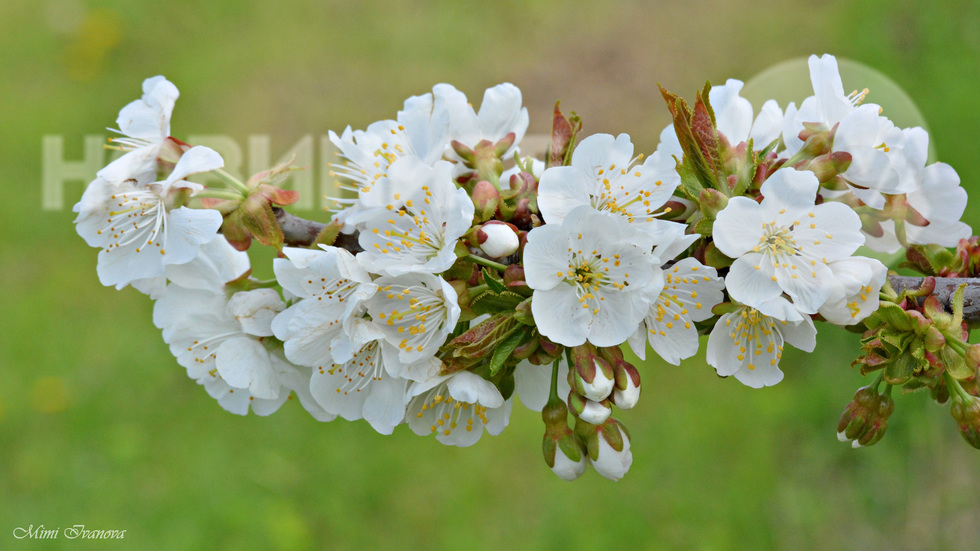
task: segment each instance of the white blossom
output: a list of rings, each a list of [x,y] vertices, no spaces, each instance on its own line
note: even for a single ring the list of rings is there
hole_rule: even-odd
[[[99,177],[91,184],[74,210],[79,215],[76,219],[76,231],[91,245],[101,248],[97,268],[100,280],[105,285],[115,285],[120,289],[135,280],[163,276],[165,265],[189,263],[197,254],[200,246],[214,239],[222,221],[221,213],[210,209],[172,208],[167,204],[172,192],[185,189],[195,192],[203,187],[185,180],[191,174],[212,170],[224,166],[221,158],[215,151],[199,145],[185,152],[167,179],[160,182],[127,180],[117,185]]]
[[[577,145],[572,155],[571,165],[549,168],[542,174],[539,185],[538,205],[547,224],[560,224],[576,207],[587,206],[597,210],[616,214],[641,231],[657,236],[662,229],[656,213],[669,200],[680,181],[673,158],[656,152],[641,164],[636,164],[640,157],[633,158],[633,146],[628,135],[621,134],[615,138],[607,133],[590,136]]]
[[[831,323],[844,326],[856,324],[862,321],[879,308],[879,292],[885,281],[888,269],[878,260],[862,257],[852,257],[827,264],[833,275],[833,287],[826,303],[820,307],[819,314]]]
[[[164,142],[170,136],[170,119],[174,105],[179,95],[177,88],[163,76],[154,76],[143,81],[143,95],[141,99],[131,102],[120,111],[116,122],[118,127],[115,131],[125,137],[109,139],[112,143],[117,144],[125,153],[98,172],[98,177],[114,184],[119,184],[127,180],[156,172],[156,159]]]
[[[434,274],[448,270],[456,260],[455,248],[457,240],[470,228],[474,214],[474,205],[465,190],[456,188],[452,181],[451,166],[448,162],[439,162],[433,167],[429,167],[414,159],[406,158],[391,166],[390,177],[391,182],[404,182],[405,193],[395,193],[390,203],[366,212],[360,227],[359,244],[365,250],[356,257],[363,267],[372,273],[394,275],[416,272]]]
[[[768,316],[749,306],[740,305],[733,311],[722,315],[710,333],[706,351],[706,362],[714,367],[720,376],[733,376],[747,386],[754,388],[776,385],[784,377],[778,366],[785,342],[809,353],[814,348],[816,331],[809,316],[803,316],[797,321],[787,321]]]
[[[429,274],[418,274],[412,273],[399,276],[384,276],[374,281],[378,288],[377,294],[366,302],[367,312],[388,343],[397,348],[400,362],[411,364],[433,357],[455,326],[461,314],[455,290],[440,277]]]
[[[616,346],[625,341],[634,331],[647,312],[651,301],[663,286],[663,273],[651,261],[651,241],[646,234],[636,231],[620,216],[596,211],[587,205],[570,212],[562,224],[548,224],[533,229],[528,235],[523,257],[527,284],[533,289],[532,313],[539,331],[554,342],[568,346],[579,346],[587,340],[597,346]]]
[[[342,165],[334,164],[332,174],[340,176],[347,181],[340,187],[357,193],[356,199],[335,198],[337,202],[348,207],[337,214],[336,219],[346,222],[345,230],[351,231],[362,209],[380,206],[390,202],[393,194],[412,189],[398,189],[399,184],[389,181],[389,170],[396,160],[403,158],[413,158],[427,166],[432,166],[442,157],[449,140],[449,113],[443,106],[434,104],[432,93],[409,98],[395,120],[380,121],[372,124],[365,130],[354,131],[349,127],[339,136],[331,130],[329,136],[331,141],[339,150],[345,161]]]
[[[645,359],[645,350],[647,340],[658,355],[670,364],[679,365],[680,360],[696,355],[698,348],[698,332],[693,323],[703,321],[712,317],[712,308],[723,300],[724,281],[718,277],[714,267],[705,266],[693,258],[684,258],[664,270],[664,286],[658,297],[651,305],[643,322],[629,340],[632,349],[641,359]]]
[[[494,144],[512,132],[515,136],[514,144],[503,153],[502,159],[510,159],[525,134],[529,123],[529,116],[526,108],[522,107],[522,94],[517,87],[509,83],[503,83],[486,90],[478,114],[472,107],[464,94],[450,84],[438,84],[433,89],[436,110],[445,109],[450,115],[450,139],[472,148],[485,139]],[[450,149],[447,153],[449,158],[459,161],[462,160]]]
[[[334,247],[324,246],[320,249],[283,248],[283,254],[287,257],[273,260],[273,267],[278,281],[286,292],[299,299],[272,321],[271,327],[276,337],[283,341],[285,354],[292,362],[317,369],[337,363],[347,362],[356,350],[371,338],[350,329],[352,321],[358,318],[363,311],[363,302],[374,294],[377,287],[348,251]]]
[[[860,231],[861,223],[856,213],[844,204],[831,202],[815,205],[818,182],[812,172],[783,168],[773,173],[763,184],[761,190],[764,199],[759,203],[747,197],[734,197],[718,215],[713,227],[714,243],[722,253],[735,260],[726,279],[726,285],[731,297],[738,302],[757,308],[785,293],[792,297],[793,303],[801,312],[814,313],[827,299],[831,290],[833,278],[827,263],[849,257],[865,240]]]
[[[453,374],[433,378],[427,381],[412,384],[408,393],[411,398],[408,403],[406,417],[409,427],[420,436],[435,434],[437,439],[444,444],[464,447],[472,445],[478,441],[484,429],[493,436],[501,433],[508,423],[513,399],[504,400],[500,392],[492,383],[469,371],[460,371]]]

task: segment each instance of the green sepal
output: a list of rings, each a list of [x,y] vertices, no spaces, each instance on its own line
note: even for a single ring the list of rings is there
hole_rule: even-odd
[[[507,289],[502,280],[498,280],[492,277],[487,269],[488,268],[483,268],[482,271],[483,280],[488,286],[491,291],[497,294],[500,294],[508,290]]]
[[[476,314],[495,314],[501,312],[509,312],[514,310],[516,306],[525,300],[522,296],[511,291],[505,291],[498,294],[487,291],[471,300],[470,307]]]
[[[883,376],[884,380],[889,383],[895,385],[900,385],[905,383],[911,378],[920,363],[909,353],[904,353],[899,356],[884,369]]]
[[[946,371],[954,378],[961,381],[976,377],[977,371],[969,366],[963,357],[949,347],[944,347],[938,354],[940,359],[945,367]]]
[[[490,364],[490,377],[495,376],[505,364],[516,347],[524,340],[529,337],[530,332],[518,330],[507,338],[494,349]]]

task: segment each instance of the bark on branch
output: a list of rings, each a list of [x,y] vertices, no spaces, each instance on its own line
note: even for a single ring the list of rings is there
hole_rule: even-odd
[[[952,311],[950,301],[958,286],[967,283],[964,300],[964,320],[973,323],[980,322],[980,278],[936,278],[936,285],[933,295],[937,297],[948,311]],[[276,216],[284,235],[286,246],[309,246],[315,243],[317,237],[327,224],[304,219],[291,214],[280,208],[275,208]],[[916,290],[921,286],[925,278],[893,275],[887,278],[896,292],[900,293],[904,290]],[[357,235],[340,234],[333,245],[355,253],[362,250],[358,243]]]

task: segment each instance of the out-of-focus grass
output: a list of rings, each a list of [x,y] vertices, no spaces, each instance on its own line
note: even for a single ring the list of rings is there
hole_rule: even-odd
[[[787,353],[785,382],[760,392],[717,377],[699,360],[674,367],[651,361],[643,364],[644,396],[636,410],[622,415],[633,436],[634,465],[623,482],[610,483],[592,473],[569,485],[552,476],[541,461],[538,415],[516,407],[509,430],[467,449],[449,448],[400,428],[392,437],[378,436],[364,422],[318,424],[292,403],[270,418],[230,416],[183,375],[150,322],[152,304],[137,292],[102,288],[95,275],[95,252],[73,233],[71,212],[40,211],[40,141],[43,134],[64,134],[69,159],[79,156],[82,136],[111,125],[119,108],[137,96],[142,78],[163,72],[183,90],[174,115],[174,134],[270,134],[277,145],[392,116],[404,98],[447,80],[467,92],[476,104],[485,87],[509,79],[523,89],[535,132],[546,132],[554,100],[584,116],[587,132],[628,132],[648,152],[667,119],[654,83],[689,96],[706,79],[747,78],[781,60],[826,51],[861,61],[891,76],[915,99],[928,120],[941,158],[956,167],[970,193],[978,192],[973,133],[980,122],[973,102],[980,77],[980,20],[975,3],[960,1],[925,9],[912,1],[827,4],[759,2],[751,10],[715,1],[644,8],[641,3],[457,2],[326,3],[314,8],[300,2],[151,3],[52,0],[0,4],[0,110],[4,203],[0,226],[0,548],[20,548],[12,528],[34,524],[128,530],[120,548],[279,549],[386,547],[778,549],[821,548],[974,548],[980,516],[980,461],[960,439],[947,412],[921,395],[899,397],[887,437],[872,449],[853,451],[834,440],[835,419],[862,379],[848,367],[858,345],[855,335],[822,326],[816,354]],[[65,185],[67,207],[81,194],[83,182]],[[980,217],[970,209],[965,219],[977,227]],[[61,538],[51,548],[75,545]]]

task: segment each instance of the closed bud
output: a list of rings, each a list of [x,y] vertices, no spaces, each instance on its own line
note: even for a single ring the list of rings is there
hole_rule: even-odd
[[[980,399],[972,397],[968,400],[961,398],[954,399],[950,407],[950,412],[952,416],[957,423],[959,431],[963,437],[969,444],[975,448],[980,449]]]
[[[574,368],[569,372],[570,384],[579,394],[593,401],[599,401],[605,399],[612,393],[615,383],[615,375],[611,365],[607,360],[596,355],[593,347],[587,344],[573,348],[573,354]]]
[[[838,439],[842,442],[851,442],[852,446],[856,448],[875,444],[882,438],[887,428],[888,419],[894,409],[894,403],[890,396],[879,394],[873,384],[859,389],[840,417],[837,428],[838,432]]]
[[[638,371],[633,365],[625,362],[616,365],[616,383],[612,398],[613,403],[618,407],[622,409],[630,409],[635,406],[638,401],[640,394],[640,376]]]
[[[480,220],[487,220],[493,217],[500,203],[500,196],[496,187],[488,181],[484,180],[480,180],[475,185],[471,194],[471,198],[475,208],[475,213]]]
[[[610,418],[598,426],[594,436],[594,440],[587,443],[590,462],[598,473],[607,479],[615,481],[621,479],[630,468],[632,461],[629,436],[625,428],[618,420]]]
[[[516,228],[506,223],[494,220],[491,220],[480,227],[476,232],[478,244],[483,252],[487,254],[490,258],[499,258],[511,255],[518,250],[519,242]]]
[[[604,422],[611,414],[611,405],[608,399],[600,402],[594,401],[584,397],[572,390],[569,394],[568,401],[568,406],[576,417],[588,423],[597,424]]]

